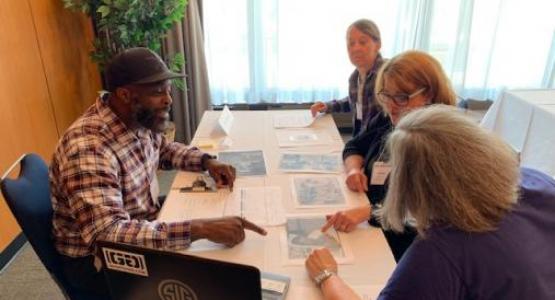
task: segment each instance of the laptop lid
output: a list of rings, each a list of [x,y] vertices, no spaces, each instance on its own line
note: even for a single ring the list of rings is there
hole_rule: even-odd
[[[258,269],[252,266],[226,262],[177,253],[157,250],[131,245],[102,241],[98,242],[99,256],[102,260],[104,273],[113,299],[153,300],[151,299],[174,300],[235,299],[242,300],[262,300],[260,273]]]

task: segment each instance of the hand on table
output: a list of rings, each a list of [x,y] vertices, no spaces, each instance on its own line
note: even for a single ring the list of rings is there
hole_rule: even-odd
[[[315,102],[310,108],[310,112],[311,110],[312,117],[314,117],[320,112],[324,112],[327,110],[327,106],[325,103],[318,101],[319,102]]]
[[[321,229],[322,233],[326,231],[331,227],[339,231],[346,232],[351,232],[362,222],[370,219],[371,210],[370,206],[363,206],[337,212],[331,215],[326,215],[327,222]]]
[[[334,273],[337,274],[338,269],[337,264],[330,251],[326,248],[322,248],[320,249],[315,249],[308,257],[305,262],[305,265],[308,272],[310,278],[313,279],[325,269]]]
[[[245,239],[245,229],[253,231],[261,235],[265,235],[267,234],[266,230],[247,220],[236,216],[232,217],[226,217],[211,219],[199,219],[191,221],[191,239],[192,241],[205,238],[213,242],[223,244],[229,247],[233,247],[241,242]]]
[[[368,191],[368,180],[367,176],[363,173],[361,169],[355,168],[353,168],[347,173],[346,184],[349,189],[358,192],[364,192]]]
[[[233,188],[233,184],[236,177],[236,170],[233,166],[226,164],[222,163],[215,159],[210,159],[205,162],[205,167],[208,171],[211,177],[213,177],[216,183],[217,187],[229,186],[232,191]]]

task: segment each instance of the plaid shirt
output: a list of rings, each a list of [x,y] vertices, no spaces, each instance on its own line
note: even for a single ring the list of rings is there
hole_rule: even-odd
[[[384,62],[384,60],[379,53],[373,66],[368,73],[364,81],[364,84],[362,100],[362,113],[363,117],[362,122],[362,129],[366,126],[367,122],[381,110],[374,100],[374,92],[377,73]],[[356,68],[349,78],[349,96],[339,100],[334,100],[327,103],[328,112],[350,112],[352,111],[356,112],[358,85],[358,80],[359,74]],[[356,119],[356,113],[353,113],[353,126]]]
[[[135,132],[128,129],[103,100],[99,98],[67,131],[59,142],[50,167],[51,194],[54,212],[53,219],[53,233],[57,250],[62,254],[73,257],[79,257],[93,254],[95,240],[100,239],[135,244],[153,248],[172,249],[176,250],[188,247],[190,243],[190,221],[168,223],[155,221],[160,207],[157,199],[152,199],[150,185],[158,168],[168,169],[173,168],[194,171],[202,170],[201,164],[203,153],[196,148],[177,143],[167,143],[163,135],[154,133],[146,129],[140,129]]]

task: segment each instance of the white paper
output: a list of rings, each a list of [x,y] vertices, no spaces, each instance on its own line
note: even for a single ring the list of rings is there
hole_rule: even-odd
[[[228,135],[230,134],[232,125],[234,120],[233,115],[229,109],[227,105],[225,105],[222,111],[218,120],[218,123],[222,130]]]
[[[282,294],[284,293],[288,283],[264,278],[261,278],[261,286],[262,290],[267,290],[275,292]]]
[[[281,147],[297,147],[302,146],[325,145],[330,145],[332,141],[331,137],[326,132],[318,130],[308,129],[291,129],[289,130],[285,129],[283,130],[276,130],[276,136],[278,140],[278,145]]]
[[[315,119],[311,114],[310,110],[304,110],[301,112],[292,112],[284,114],[275,115],[273,119],[274,123],[274,128],[298,128],[309,127],[313,123]]]
[[[325,247],[332,253],[338,264],[348,264],[353,262],[354,258],[348,243],[341,239],[341,235],[333,228],[329,229],[327,233],[322,233],[321,228],[326,222],[325,216],[321,215],[297,215],[288,217],[286,225],[281,235],[282,261],[283,265],[304,265],[306,259],[313,250]]]
[[[226,151],[218,153],[218,160],[225,163],[229,164],[235,167],[238,176],[254,176],[265,175],[267,174],[265,160],[264,155],[262,150],[247,150],[243,151]]]
[[[226,200],[230,195],[229,191],[222,190],[212,193],[198,193],[200,194],[187,193],[188,197],[184,198],[185,203],[183,212],[184,214],[183,219],[188,220],[192,219],[209,218],[218,218],[223,216],[225,207]]]
[[[298,208],[336,207],[341,207],[346,205],[346,200],[337,176],[293,176],[291,185],[293,197]]]
[[[283,153],[281,156],[279,166],[280,170],[287,172],[312,173],[340,173],[342,169],[342,162],[339,154],[320,154],[298,153]]]
[[[243,217],[256,224],[264,226],[276,226],[285,224],[286,219],[285,214],[285,210],[282,201],[282,193],[280,187],[275,187],[270,186],[266,187],[252,187],[235,189],[231,198],[226,202],[224,215],[229,216],[233,215]]]

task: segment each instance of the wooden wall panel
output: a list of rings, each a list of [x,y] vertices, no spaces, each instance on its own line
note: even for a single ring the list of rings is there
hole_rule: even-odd
[[[59,133],[62,134],[85,109],[93,103],[100,87],[100,81],[97,65],[92,63],[88,53],[92,50],[92,27],[88,18],[83,14],[77,13],[64,8],[62,0],[46,0],[36,1],[30,0],[31,8],[34,17],[37,37],[50,94],[58,127]]]
[[[0,140],[2,144],[0,150],[0,167],[2,174],[22,153],[33,151],[44,157],[48,157],[55,145],[58,136],[50,102],[39,50],[36,38],[32,15],[27,1],[13,1],[1,0],[0,5]],[[20,230],[3,200],[0,204],[0,226],[2,234],[0,236],[0,249],[4,249],[7,244],[13,240]]]
[[[60,135],[83,111],[93,101],[100,86],[96,67],[90,62],[87,46],[92,38],[91,25],[84,16],[64,10],[61,0],[0,0],[0,175],[22,154],[29,152],[36,152],[49,162]],[[0,198],[0,252],[21,232],[4,200]]]

